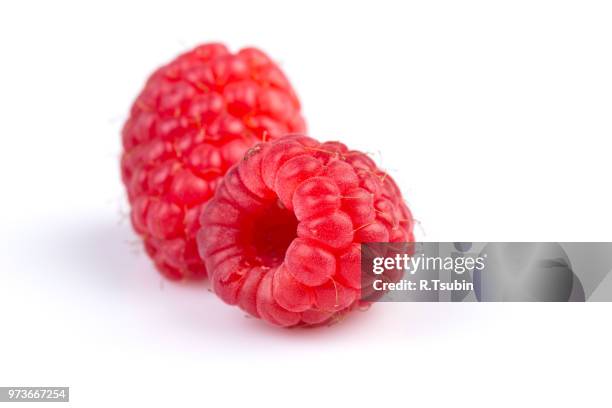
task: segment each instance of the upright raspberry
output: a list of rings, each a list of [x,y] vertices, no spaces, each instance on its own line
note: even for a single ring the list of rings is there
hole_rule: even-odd
[[[252,147],[240,162],[229,170],[202,214],[198,241],[200,253],[206,264],[214,291],[227,303],[238,306],[250,314],[279,326],[313,325],[322,323],[350,310],[359,303],[360,287],[360,242],[413,242],[413,219],[395,182],[366,155],[337,142],[320,143],[306,136],[292,135]]]
[[[124,150],[121,163],[122,175],[131,206],[131,219],[135,230],[142,237],[147,251],[162,274],[171,279],[206,277],[206,270],[198,254],[195,235],[199,228],[199,213],[202,206],[211,198],[220,179],[231,165],[241,158],[246,150],[260,140],[273,139],[289,132],[304,131],[305,125],[300,113],[300,104],[290,84],[278,66],[259,50],[247,47],[234,55],[222,44],[205,44],[185,53],[153,73],[133,105],[122,132]]]

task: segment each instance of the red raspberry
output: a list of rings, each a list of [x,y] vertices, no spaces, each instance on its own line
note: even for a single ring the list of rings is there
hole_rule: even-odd
[[[413,219],[395,182],[362,152],[348,150],[343,144],[336,142],[320,143],[306,136],[290,135],[268,143],[257,145],[249,150],[243,160],[229,170],[202,214],[198,241],[200,253],[206,264],[214,291],[227,303],[237,305],[250,314],[280,326],[311,325],[323,323],[351,309],[360,302],[360,242],[413,242]]]
[[[134,228],[142,237],[147,251],[162,274],[171,279],[206,277],[206,270],[198,254],[195,235],[199,227],[199,210],[211,198],[220,179],[230,166],[243,156],[244,152],[258,141],[305,129],[297,97],[283,73],[265,54],[255,48],[246,48],[233,55],[222,44],[206,44],[189,51],[154,72],[135,101],[122,133],[124,150],[121,164],[123,181],[126,186],[132,210],[131,217]]]

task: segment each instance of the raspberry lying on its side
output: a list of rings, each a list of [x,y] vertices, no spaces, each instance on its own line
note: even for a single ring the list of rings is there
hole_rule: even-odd
[[[395,182],[363,153],[349,150],[343,144],[336,142],[320,143],[306,136],[290,135],[268,143],[257,145],[249,150],[242,161],[228,171],[200,218],[202,227],[197,236],[200,253],[205,262],[214,291],[227,303],[238,306],[250,314],[279,326],[313,325],[322,323],[351,309],[359,303],[360,285],[360,242],[413,242],[413,219]]]
[[[222,44],[205,44],[181,55],[171,62],[154,72],[133,104],[122,133],[124,151],[121,162],[122,178],[127,190],[131,208],[131,217],[134,228],[144,241],[145,248],[162,274],[171,279],[206,277],[206,270],[197,250],[195,235],[199,227],[199,210],[212,196],[220,178],[257,141],[275,138],[289,132],[304,131],[305,125],[300,113],[299,102],[287,79],[275,63],[259,50],[248,47],[232,55]]]

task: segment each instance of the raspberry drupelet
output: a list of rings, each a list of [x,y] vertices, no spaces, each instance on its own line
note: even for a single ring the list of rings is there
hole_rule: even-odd
[[[242,158],[246,150],[260,140],[273,139],[287,133],[305,131],[305,125],[300,113],[300,104],[290,84],[278,66],[259,50],[250,47],[233,54],[222,44],[205,44],[183,54],[154,72],[135,101],[122,131],[123,153],[121,162],[122,178],[128,192],[133,227],[142,238],[147,252],[163,275],[173,280],[202,278],[206,276],[206,269],[198,253],[195,236],[200,227],[199,218],[201,208],[212,196],[222,176],[237,161]]]
[[[279,326],[315,325],[325,323],[351,310],[360,303],[360,242],[413,242],[413,219],[395,182],[364,153],[349,150],[339,142],[320,143],[306,136],[289,135],[267,143],[261,143],[248,150],[243,160],[228,171],[202,213],[198,242],[201,256],[205,261],[214,292],[229,304],[236,305],[248,313]]]

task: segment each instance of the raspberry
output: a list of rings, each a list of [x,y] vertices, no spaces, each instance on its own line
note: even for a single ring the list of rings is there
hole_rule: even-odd
[[[394,181],[363,153],[349,150],[343,144],[336,142],[320,143],[306,136],[289,135],[267,143],[260,143],[249,150],[242,161],[228,171],[201,216],[201,228],[197,235],[200,254],[205,261],[214,292],[226,302],[238,306],[250,314],[279,326],[315,325],[330,321],[359,305],[361,281],[360,272],[361,249],[359,244],[363,242],[413,242],[413,219]]]
[[[286,133],[304,131],[305,125],[300,113],[299,101],[284,74],[265,54],[255,48],[246,48],[232,55],[222,44],[205,44],[181,55],[171,62],[154,72],[133,104],[130,115],[124,126],[122,134],[124,150],[121,163],[122,176],[131,206],[131,217],[134,228],[144,241],[145,248],[162,274],[171,279],[196,278],[206,277],[206,270],[198,254],[195,235],[199,227],[199,210],[212,196],[219,181],[228,168],[243,156],[244,152],[258,141],[278,137]]]

